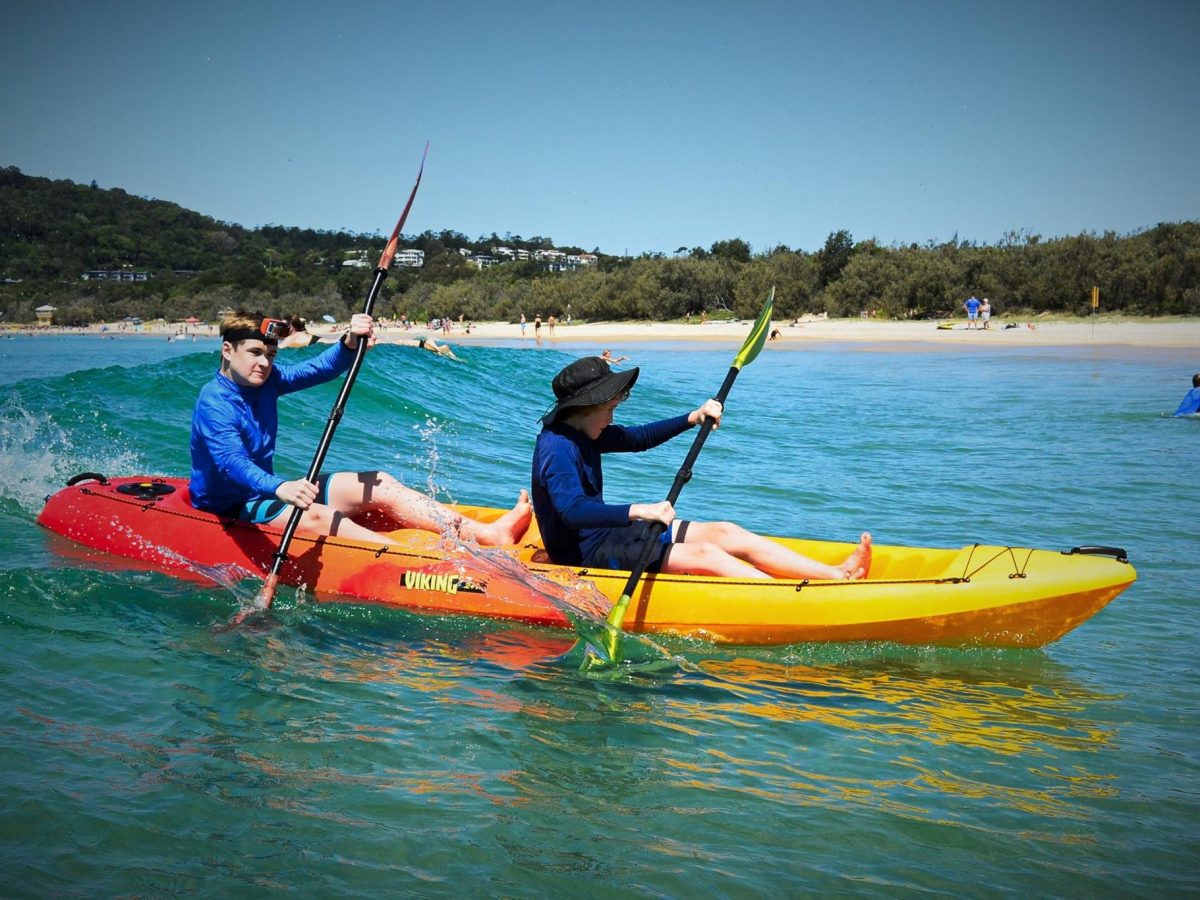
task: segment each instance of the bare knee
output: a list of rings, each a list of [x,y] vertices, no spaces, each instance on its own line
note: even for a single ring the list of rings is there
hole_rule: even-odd
[[[404,488],[391,474],[379,471],[366,472],[340,472],[333,475],[329,482],[327,493],[327,502],[335,508],[350,511],[376,506]]]
[[[751,567],[732,556],[715,543],[705,541],[671,545],[663,562],[664,571],[676,573],[721,576],[745,575]]]
[[[737,524],[727,521],[690,523],[684,540],[715,545],[735,555],[744,549],[748,540],[752,537],[751,533]]]
[[[335,529],[337,522],[341,517],[329,506],[322,504],[314,504],[303,512],[298,526],[301,531],[317,534],[335,534]]]

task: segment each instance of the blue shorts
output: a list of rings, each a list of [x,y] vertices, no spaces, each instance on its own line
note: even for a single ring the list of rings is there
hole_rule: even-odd
[[[636,521],[626,526],[606,529],[607,533],[583,561],[585,567],[627,571],[633,569],[647,541],[652,522]],[[654,573],[659,571],[665,554],[672,543],[682,541],[688,526],[687,521],[675,520],[671,526],[662,530],[650,555],[645,571]]]
[[[976,320],[978,313],[977,311],[972,311],[968,310],[968,316],[969,320]]]
[[[230,511],[229,515],[234,516],[240,521],[252,524],[265,524],[271,522],[278,517],[284,510],[290,508],[288,504],[274,496],[254,498]],[[327,488],[330,475],[326,474],[320,474],[317,480],[318,494],[315,502],[324,505],[327,501]]]

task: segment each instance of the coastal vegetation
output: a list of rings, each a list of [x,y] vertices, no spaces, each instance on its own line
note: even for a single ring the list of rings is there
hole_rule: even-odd
[[[869,312],[884,318],[931,318],[955,313],[969,294],[989,297],[997,314],[1089,314],[1092,286],[1100,287],[1100,311],[1137,315],[1200,315],[1200,221],[1164,223],[1133,234],[1091,233],[1046,239],[1023,229],[1009,232],[996,244],[951,241],[884,245],[835,229],[820,248],[805,251],[781,245],[756,252],[741,238],[635,257],[612,255],[595,248],[596,263],[572,268],[532,258],[535,251],[555,249],[579,256],[582,248],[557,246],[549,237],[492,234],[473,239],[452,230],[405,236],[401,246],[424,251],[421,268],[394,267],[380,297],[377,315],[423,320],[445,316],[475,320],[516,320],[520,315],[597,320],[676,320],[691,316],[753,316],[771,285],[775,285],[777,318],[826,313],[836,318]],[[0,322],[32,322],[39,305],[55,306],[55,324],[80,325],[125,318],[213,321],[227,307],[257,308],[272,314],[344,318],[362,305],[382,236],[271,225],[253,228],[222,222],[165,201],[136,197],[122,190],[29,176],[10,166],[0,169]],[[493,265],[472,262],[469,257],[492,255],[500,245],[532,257]],[[84,279],[87,272],[128,273],[130,280]]]

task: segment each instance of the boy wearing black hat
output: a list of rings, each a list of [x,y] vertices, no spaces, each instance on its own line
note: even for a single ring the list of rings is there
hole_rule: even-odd
[[[650,523],[661,522],[665,525],[646,571],[751,578],[845,579],[866,577],[870,567],[871,536],[864,532],[856,549],[837,567],[813,560],[729,522],[677,521],[672,505],[665,501],[646,504],[608,504],[603,497],[602,453],[639,452],[653,448],[710,418],[718,425],[723,407],[711,399],[690,413],[640,426],[628,427],[613,424],[613,414],[638,379],[639,368],[614,373],[600,357],[588,357],[573,362],[557,374],[551,383],[557,402],[542,419],[543,427],[535,446],[532,470],[532,501],[546,550],[553,562],[566,565],[623,570],[632,569],[650,535]]]

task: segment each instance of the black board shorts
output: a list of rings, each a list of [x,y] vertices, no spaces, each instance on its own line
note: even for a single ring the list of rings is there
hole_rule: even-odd
[[[634,568],[645,545],[650,538],[651,522],[638,521],[622,527],[607,529],[607,533],[582,562],[585,567],[629,571]],[[673,542],[681,541],[687,527],[687,521],[676,520],[670,527],[666,528],[654,539],[657,545],[651,552],[645,571],[655,573],[659,571],[666,551]]]
[[[263,497],[253,499],[232,509],[229,514],[243,522],[254,524],[264,524],[269,523],[279,516],[289,505],[276,497]],[[318,493],[315,503],[322,504],[327,503],[327,491],[329,474],[320,474],[317,481]]]

